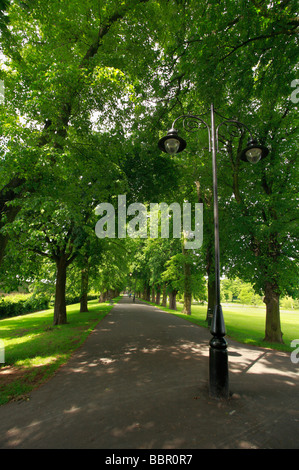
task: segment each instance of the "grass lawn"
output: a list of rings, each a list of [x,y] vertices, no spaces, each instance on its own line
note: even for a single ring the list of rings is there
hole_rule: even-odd
[[[279,344],[263,342],[265,330],[265,307],[256,307],[237,305],[239,304],[228,305],[222,304],[223,313],[224,317],[227,335],[227,339],[231,338],[242,343],[290,352],[294,350],[290,345],[292,339],[299,339],[299,310],[293,310],[287,311],[281,309],[281,325],[283,336],[284,344]],[[185,319],[191,322],[207,328],[206,316],[207,308],[205,305],[192,305],[191,315],[182,314],[183,307],[182,303],[177,302],[177,312],[167,308],[159,307],[161,309]]]
[[[68,324],[53,327],[53,308],[31,314],[0,320],[0,340],[4,341],[5,351],[5,363],[0,364],[0,405],[16,399],[26,399],[26,395],[35,387],[46,380],[63,364],[67,361],[70,356],[84,341],[99,321],[105,317],[112,307],[108,302],[99,304],[96,299],[88,302],[89,312],[80,313],[80,305],[76,304],[67,306],[67,316]]]

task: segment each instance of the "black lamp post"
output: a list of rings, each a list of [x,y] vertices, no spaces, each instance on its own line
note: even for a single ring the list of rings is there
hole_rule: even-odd
[[[184,115],[180,116],[173,122],[172,127],[168,132],[166,136],[161,139],[158,144],[160,150],[170,154],[175,154],[180,152],[186,148],[186,142],[178,135],[178,131],[175,128],[175,124],[178,120],[183,119],[183,128],[187,131],[193,131],[198,128],[203,124],[208,130],[209,144],[209,150],[212,154],[213,184],[214,222],[215,252],[215,303],[213,311],[213,317],[210,330],[213,337],[210,341],[209,380],[209,388],[210,396],[214,398],[222,398],[227,399],[229,395],[229,388],[228,365],[227,342],[224,337],[226,333],[224,319],[222,309],[220,302],[220,266],[219,233],[218,196],[216,155],[218,151],[218,136],[219,128],[225,124],[232,124],[240,129],[244,128],[249,132],[250,138],[247,148],[242,151],[240,158],[244,161],[255,163],[268,155],[269,151],[266,147],[260,145],[253,138],[250,131],[247,126],[234,119],[225,119],[215,129],[215,112],[213,104],[211,104],[211,122],[210,126],[198,115]]]

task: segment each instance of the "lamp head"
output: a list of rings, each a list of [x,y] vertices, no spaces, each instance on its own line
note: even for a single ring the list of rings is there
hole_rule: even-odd
[[[252,140],[250,141],[249,141],[247,146],[242,152],[240,156],[241,160],[252,163],[258,163],[259,161],[267,156],[269,152],[268,148],[262,145],[258,144],[256,140]]]
[[[186,148],[186,144],[185,140],[178,136],[178,132],[175,128],[171,128],[168,132],[166,136],[160,139],[158,143],[158,147],[164,152],[168,153],[172,155],[180,152]]]

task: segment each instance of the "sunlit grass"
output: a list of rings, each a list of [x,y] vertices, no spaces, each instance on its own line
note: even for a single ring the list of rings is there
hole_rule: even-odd
[[[291,352],[294,349],[289,345],[293,339],[299,338],[299,310],[286,311],[281,309],[281,326],[283,334],[283,338],[284,344],[269,343],[263,341],[265,334],[265,307],[256,307],[237,305],[226,305],[222,305],[227,337],[242,343],[271,348],[274,349]],[[177,304],[177,312],[167,308],[159,307],[167,312],[178,316],[186,320],[204,327],[208,328],[206,320],[207,308],[205,305],[192,305],[192,310],[191,315],[182,314],[183,304],[179,302]]]
[[[70,356],[84,341],[99,321],[105,317],[113,306],[106,303],[99,304],[96,299],[88,302],[88,312],[80,313],[80,305],[76,304],[67,306],[67,325],[53,326],[53,309],[46,310],[21,316],[0,320],[0,339],[4,342],[5,352],[5,363],[0,365],[0,405],[19,396],[23,396],[31,391],[33,387],[49,378]]]

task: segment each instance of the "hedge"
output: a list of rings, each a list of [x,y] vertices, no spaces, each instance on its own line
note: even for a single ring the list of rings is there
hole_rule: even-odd
[[[37,297],[31,296],[8,296],[0,298],[0,319],[31,313],[35,311],[44,310],[49,308],[49,298],[42,296]]]
[[[36,296],[20,295],[18,294],[14,296],[5,296],[0,299],[0,319],[31,313],[36,311],[43,310],[50,308],[50,301],[49,297],[43,296]],[[80,296],[66,296],[66,305],[68,305],[80,302]],[[90,294],[87,296],[88,300],[92,300],[97,299],[100,295]],[[55,302],[51,302],[52,307]]]

